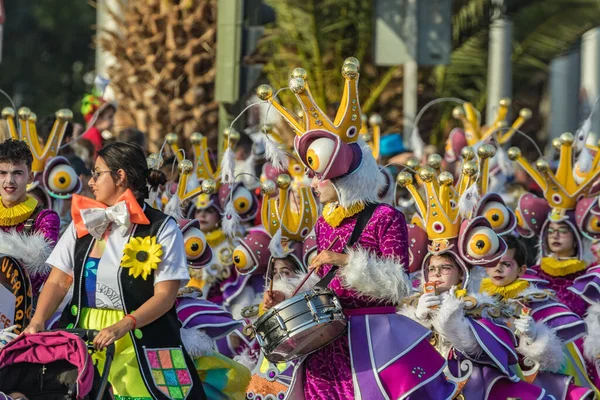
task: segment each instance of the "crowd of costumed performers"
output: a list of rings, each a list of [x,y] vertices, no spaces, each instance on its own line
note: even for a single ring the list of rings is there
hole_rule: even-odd
[[[259,125],[224,130],[222,148],[210,148],[208,137],[195,132],[188,139],[168,132],[158,152],[147,154],[144,138],[130,132],[123,141],[110,132],[118,105],[98,94],[86,96],[82,110],[88,126],[74,135],[72,111],[62,109],[42,124],[28,108],[2,110],[8,134],[0,149],[0,395],[12,399],[50,398],[44,391],[75,393],[85,399],[83,374],[45,373],[56,366],[49,361],[76,363],[70,351],[58,351],[58,344],[84,330],[98,331],[89,341],[91,362],[96,372],[88,393],[103,394],[102,379],[110,389],[102,399],[232,399],[236,400],[331,399],[542,399],[567,400],[600,398],[600,252],[600,149],[590,143],[590,117],[574,134],[565,133],[551,142],[554,153],[546,159],[533,139],[523,132],[532,111],[523,108],[510,122],[511,100],[501,99],[494,119],[483,125],[479,112],[471,103],[455,98],[437,98],[420,109],[407,147],[398,132],[385,134],[380,115],[362,115],[359,96],[360,63],[351,56],[341,65],[342,96],[332,116],[318,106],[309,89],[310,72],[298,67],[291,72],[288,88],[297,104],[294,112],[282,106],[274,89],[264,84],[256,89],[257,106],[264,114]],[[420,119],[437,104],[452,102],[455,126],[441,151],[423,142],[418,128]],[[517,137],[531,141],[530,152],[510,145]],[[51,386],[46,378],[32,385],[29,377],[56,377]],[[75,152],[83,157],[89,171],[82,173]],[[45,346],[45,351],[30,350],[35,345]]]

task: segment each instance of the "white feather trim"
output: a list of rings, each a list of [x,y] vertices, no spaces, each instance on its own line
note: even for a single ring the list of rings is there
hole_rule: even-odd
[[[559,372],[565,360],[563,345],[560,340],[552,330],[539,321],[536,325],[537,336],[531,343],[527,343],[526,337],[521,337],[519,346],[516,350],[525,357],[525,361],[531,361],[539,364],[541,369],[546,371]]]
[[[257,365],[257,358],[254,352],[249,348],[245,348],[240,355],[235,356],[233,359],[236,362],[240,363],[251,371],[255,370],[254,369]]]
[[[513,163],[510,161],[506,152],[502,146],[497,146],[496,156],[491,160],[496,160],[496,161],[501,172],[506,176],[510,176],[514,175],[514,170]]]
[[[279,291],[284,293],[286,299],[291,298],[293,293],[300,284],[308,274],[303,272],[304,273],[298,273],[295,277],[287,278],[276,279],[273,283],[273,290]],[[309,291],[318,283],[321,278],[317,275],[313,273],[306,281],[298,292],[299,293],[303,293]]]
[[[181,328],[180,331],[182,341],[187,352],[193,358],[209,355],[215,351],[214,341],[206,334],[204,330],[196,329],[189,329]]]
[[[260,186],[259,180],[255,177],[256,171],[255,172],[256,164],[256,158],[254,154],[251,154],[246,160],[240,163],[236,164],[236,176],[238,176],[239,181],[243,182],[246,187],[250,190],[253,190]]]
[[[221,163],[221,179],[223,183],[228,184],[233,184],[235,180],[235,156],[233,151],[231,148],[227,148],[224,153]]]
[[[577,130],[575,140],[575,148],[577,152],[581,152],[586,146],[588,136],[592,126],[591,115],[583,122],[581,127]],[[595,104],[594,107],[595,109]],[[592,112],[593,114],[593,109]]]
[[[271,239],[268,247],[270,252],[271,252],[272,257],[276,258],[280,258],[284,257],[284,252],[283,247],[281,242],[282,240],[282,230],[281,225],[273,237]]]
[[[416,307],[411,305],[405,304],[397,311],[397,314],[402,315],[424,326],[429,329],[433,328],[432,327],[432,321],[431,319],[421,320],[416,317]]]
[[[235,207],[232,201],[228,201],[225,207],[225,211],[223,215],[222,223],[222,227],[223,231],[228,237],[232,238],[236,236],[241,229],[241,219],[238,213],[236,212]]]
[[[13,230],[8,232],[0,231],[0,253],[10,256],[20,261],[21,264],[28,273],[30,275],[48,274],[50,270],[50,266],[45,263],[51,252],[53,247],[52,243],[46,239],[44,235],[40,232],[36,232],[26,235],[18,233]]]
[[[173,194],[168,202],[165,206],[164,213],[172,217],[179,222],[183,217],[183,211],[181,207],[181,200],[177,194]]]
[[[340,277],[342,282],[346,287],[350,287],[363,295],[376,299],[390,302],[394,304],[400,304],[403,299],[411,294],[412,287],[408,275],[405,271],[403,265],[393,258],[380,258],[359,247],[348,251],[348,263],[338,271]]]
[[[158,188],[154,188],[156,189],[149,190],[149,194],[148,198],[146,202],[151,206],[155,208],[157,208],[157,202],[159,193],[159,189]]]
[[[418,159],[421,159],[425,145],[420,135],[420,134],[419,130],[417,126],[414,126],[411,133],[410,144],[413,151],[413,152]]]
[[[266,138],[265,143],[265,155],[266,159],[270,162],[273,167],[279,170],[288,170],[289,160],[288,156],[284,150],[280,148],[278,144],[274,140],[270,138]]]
[[[470,218],[471,215],[480,198],[478,191],[477,183],[473,183],[468,189],[466,189],[463,193],[459,200],[458,206],[460,215],[464,218]]]
[[[587,326],[587,330],[588,334],[585,338],[583,343],[585,357],[590,361],[595,362],[600,355],[600,334],[598,334],[600,331],[600,304],[597,303],[590,306],[587,310],[587,314],[584,320]]]
[[[472,357],[477,357],[483,352],[465,316],[463,307],[464,303],[453,295],[447,295],[443,300],[439,308],[438,312],[433,315],[432,323],[435,330],[447,340],[458,350]]]
[[[346,176],[332,180],[335,188],[338,195],[339,203],[342,207],[347,208],[359,202],[379,202],[378,194],[385,185],[385,177],[380,173],[379,168],[372,154],[370,147],[361,139],[357,141],[361,147],[362,155],[362,163],[355,171]]]

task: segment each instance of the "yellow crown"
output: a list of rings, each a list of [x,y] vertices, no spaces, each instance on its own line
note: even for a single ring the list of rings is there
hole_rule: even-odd
[[[415,179],[423,184],[423,195],[419,191],[411,173],[404,171],[397,176],[397,183],[401,186],[407,188],[415,200],[417,209],[423,220],[423,224],[430,240],[436,244],[440,250],[449,245],[449,240],[458,237],[462,218],[459,212],[458,203],[461,195],[475,182],[478,171],[478,166],[471,148],[472,157],[465,160],[459,180],[455,184],[452,174],[446,171],[437,173],[435,168],[436,162],[435,158],[431,160],[430,165],[421,167]]]
[[[25,141],[30,148],[33,156],[32,171],[36,173],[42,172],[47,161],[51,158],[56,156],[64,137],[68,123],[72,120],[73,116],[72,112],[67,109],[62,109],[56,112],[56,119],[48,138],[43,148],[40,145],[35,124],[37,119],[36,115],[28,108],[24,107],[19,109],[18,113],[18,117],[20,125],[18,130],[15,121],[15,111],[11,108],[5,108],[2,112],[2,118],[6,120],[8,125],[10,135],[12,139]]]
[[[190,137],[194,157],[193,166],[196,176],[199,181],[212,180],[216,182],[220,182],[220,163],[218,160],[215,167],[211,164],[208,142],[208,138],[198,132],[194,132]],[[164,137],[167,143],[177,157],[179,162],[184,161],[184,155],[179,146],[179,138],[177,134],[173,133],[169,133]],[[225,149],[229,146],[233,149],[240,138],[240,134],[233,129],[225,129],[223,133],[224,137],[224,145]]]
[[[509,129],[504,130],[507,126],[506,118],[511,104],[510,99],[501,99],[496,117],[492,124],[485,126],[481,126],[478,114],[471,103],[465,103],[461,106],[455,107],[453,111],[453,117],[460,120],[463,125],[467,142],[469,146],[473,146],[479,142],[487,139],[495,132],[497,132],[498,141],[500,145],[507,143],[515,133],[527,120],[531,118],[531,111],[526,108],[521,109],[519,113],[519,117],[515,120]]]
[[[359,63],[356,58],[350,57],[345,60],[341,72],[344,79],[344,85],[343,94],[337,114],[333,122],[318,106],[311,95],[307,80],[307,72],[301,68],[294,69],[289,83],[289,87],[295,95],[302,109],[301,118],[274,100],[273,95],[273,89],[268,85],[262,85],[257,88],[257,95],[261,100],[269,102],[283,117],[297,135],[301,136],[308,131],[318,129],[325,130],[337,135],[346,143],[357,142],[361,125],[361,113],[358,94]]]
[[[277,179],[276,185],[273,181],[266,181],[261,185],[264,196],[261,212],[262,222],[264,227],[271,237],[275,236],[276,232],[281,228],[281,237],[285,239],[298,242],[302,242],[312,230],[318,217],[317,212],[317,204],[310,187],[302,187],[297,190],[298,199],[295,198],[296,194],[291,187],[291,180],[290,176],[286,174],[282,174]],[[279,194],[277,198],[271,198],[277,190]]]
[[[575,209],[577,203],[580,197],[591,195],[590,191],[593,183],[600,174],[600,151],[595,154],[591,167],[588,172],[582,172],[573,166],[573,146],[574,138],[571,133],[563,133],[560,138],[553,141],[553,145],[559,150],[560,154],[558,166],[555,174],[551,170],[549,164],[545,159],[541,158],[536,161],[534,166],[524,158],[519,148],[511,147],[508,151],[508,157],[519,164],[541,188],[548,203],[553,209],[552,216],[559,220],[563,217],[566,211]]]
[[[381,117],[377,114],[373,114],[368,119],[364,114],[362,117],[362,124],[359,133],[363,140],[369,145],[372,150],[373,157],[377,160],[379,160],[380,150],[380,126],[382,121]],[[371,128],[371,131],[369,131],[369,124]]]
[[[201,185],[190,191],[187,190],[187,183],[194,170],[193,163],[187,159],[183,159],[179,164],[180,177],[179,180],[176,194],[179,198],[181,202],[191,199],[201,194],[205,194],[209,195],[217,192],[219,185],[215,180],[211,179],[203,180]]]

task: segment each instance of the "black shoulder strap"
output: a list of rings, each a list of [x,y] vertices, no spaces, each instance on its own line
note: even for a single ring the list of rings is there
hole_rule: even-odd
[[[35,222],[39,214],[42,210],[42,208],[41,204],[38,204],[29,218],[25,221],[24,226],[23,233],[28,234],[26,235],[31,234],[35,224]]]
[[[362,211],[360,211],[357,217],[357,221],[350,238],[345,248],[345,252],[354,246],[360,237],[363,231],[367,225],[379,203],[368,203]],[[334,265],[327,274],[313,287],[318,290],[326,289],[329,284],[334,277],[339,267]]]

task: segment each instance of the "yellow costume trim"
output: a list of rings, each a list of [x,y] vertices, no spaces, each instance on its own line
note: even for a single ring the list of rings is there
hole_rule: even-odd
[[[540,267],[546,274],[556,277],[569,275],[578,272],[585,270],[587,266],[585,262],[581,260],[575,259],[559,260],[555,258],[551,257],[544,257],[541,262]]]
[[[456,289],[455,291],[455,295],[458,299],[462,298],[467,295],[467,290],[465,289]]]
[[[129,268],[129,275],[135,278],[141,276],[145,280],[150,273],[157,268],[163,254],[162,245],[156,242],[156,236],[148,236],[144,238],[140,238],[132,237],[129,242],[125,245],[123,257],[121,261],[121,266],[124,268]]]
[[[523,291],[529,287],[529,282],[521,279],[516,279],[513,283],[503,286],[498,286],[494,284],[490,278],[484,278],[481,282],[480,288],[480,292],[491,295],[501,295],[503,299],[509,299],[516,298]]]
[[[226,238],[226,236],[222,230],[223,229],[216,229],[216,230],[206,233],[205,236],[208,243],[212,248],[216,247],[223,242]]]
[[[0,226],[14,226],[24,222],[31,216],[39,202],[33,197],[27,196],[27,199],[23,202],[12,207],[6,208],[0,200]]]
[[[326,205],[323,210],[323,217],[325,220],[331,227],[336,228],[347,218],[354,216],[365,208],[365,204],[361,202],[356,203],[348,208],[344,208],[340,206],[336,203],[330,203]]]

